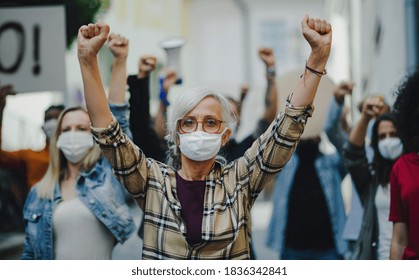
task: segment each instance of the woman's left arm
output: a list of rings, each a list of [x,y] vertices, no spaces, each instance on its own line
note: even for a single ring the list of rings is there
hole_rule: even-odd
[[[305,16],[302,22],[302,32],[312,49],[311,53],[307,62],[308,67],[300,79],[293,93],[289,96],[284,114],[279,114],[266,132],[253,143],[252,147],[247,150],[245,154],[238,162],[239,180],[249,180],[250,191],[256,194],[249,197],[256,197],[263,187],[272,181],[276,174],[283,168],[290,158],[304,129],[307,119],[313,111],[312,104],[319,83],[328,58],[330,53],[331,42],[332,36],[331,25],[324,20],[317,19],[315,20]]]
[[[301,23],[303,36],[309,44],[311,48],[311,52],[306,63],[306,69],[289,100],[291,105],[297,107],[310,105],[312,104],[322,75],[326,74],[325,67],[330,54],[332,39],[332,26],[325,20],[311,18],[306,14]]]

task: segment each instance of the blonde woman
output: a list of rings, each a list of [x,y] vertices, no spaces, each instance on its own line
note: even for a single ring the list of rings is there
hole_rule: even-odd
[[[126,203],[123,189],[113,175],[111,166],[102,156],[98,145],[94,143],[90,129],[90,119],[87,111],[80,107],[72,107],[63,111],[58,119],[57,128],[51,140],[50,151],[50,163],[46,174],[40,182],[34,186],[29,194],[24,207],[24,220],[26,235],[22,259],[111,259],[113,248],[116,242],[123,243],[135,230],[135,226]],[[119,79],[119,72],[125,69],[124,63],[126,55],[115,55],[112,73],[109,101],[120,103],[124,98],[124,81]],[[112,112],[125,129],[128,125],[127,114],[127,104],[123,105],[111,104]],[[109,37],[109,47],[111,51],[118,47],[119,54],[128,48],[127,41],[122,37],[114,35]]]

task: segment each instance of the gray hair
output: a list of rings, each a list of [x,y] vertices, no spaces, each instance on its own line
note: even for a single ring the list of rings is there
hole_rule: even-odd
[[[196,107],[205,97],[212,97],[217,100],[218,100],[221,106],[222,115],[222,119],[226,124],[227,127],[231,127],[232,124],[236,122],[236,120],[232,113],[231,105],[227,98],[220,93],[208,88],[200,87],[195,87],[180,95],[176,102],[172,106],[172,111],[168,118],[167,125],[167,132],[166,139],[169,146],[169,152],[168,163],[172,163],[175,168],[180,168],[180,151],[177,142],[178,137],[177,132],[177,127],[178,121],[184,118],[186,114]]]

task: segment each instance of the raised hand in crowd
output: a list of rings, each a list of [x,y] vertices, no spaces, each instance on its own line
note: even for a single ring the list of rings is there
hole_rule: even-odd
[[[266,67],[274,67],[275,65],[275,59],[273,49],[268,47],[261,47],[260,49],[259,47],[258,53],[261,60],[265,63]]]
[[[163,84],[164,88],[165,91],[168,92],[170,87],[175,84],[177,79],[178,79],[177,74],[175,70],[167,69],[164,70],[164,73],[165,79]]]
[[[278,98],[278,93],[277,86],[275,80],[276,76],[275,59],[273,48],[263,47],[258,49],[258,53],[260,58],[264,63],[266,67],[267,87],[265,95],[265,110],[264,114],[263,119],[269,125],[273,121],[277,114]]]
[[[154,127],[157,134],[160,139],[164,139],[164,138],[167,133],[165,126],[167,119],[167,108],[169,105],[168,96],[171,85],[172,86],[175,84],[178,78],[176,71],[171,69],[166,68],[161,71],[160,76],[161,74],[160,80],[161,78],[160,87],[161,87],[160,92],[160,99],[159,108],[155,120],[155,125]]]
[[[379,96],[371,96],[364,100],[362,108],[361,116],[359,120],[353,129],[353,130],[349,136],[349,141],[353,144],[357,146],[364,146],[367,129],[370,120],[376,118],[382,114],[382,111],[385,104],[383,98]]]
[[[92,125],[96,127],[106,127],[112,120],[112,115],[109,108],[100,75],[98,64],[97,55],[100,50],[107,40],[110,29],[106,23],[100,22],[94,24],[83,25],[79,30],[78,35],[78,47],[77,51],[83,82],[87,109],[89,113]]]
[[[112,70],[110,83],[109,90],[108,101],[112,103],[121,104],[125,102],[126,76],[126,59],[127,61],[129,43],[128,39],[118,34],[111,33],[108,37],[107,45],[112,54],[114,58],[112,65]]]
[[[303,19],[301,23],[303,36],[309,44],[311,48],[311,52],[307,60],[306,69],[303,76],[290,98],[290,104],[293,106],[303,106],[312,104],[320,81],[321,76],[327,73],[325,67],[330,54],[332,41],[332,25],[325,20],[310,18],[307,14]]]
[[[156,69],[157,63],[157,57],[150,55],[144,55],[139,58],[138,70],[137,74],[128,76],[128,87],[130,94],[129,102],[130,106],[130,120],[129,120],[134,142],[146,155],[160,161],[164,161],[165,157],[165,153],[167,145],[163,145],[162,137],[159,137],[155,129],[156,122],[152,120],[150,112],[150,74]],[[159,121],[157,116],[156,121]]]
[[[149,55],[144,55],[140,57],[139,62],[138,73],[137,77],[140,79],[142,79],[149,76],[151,72],[155,70],[156,69],[157,59],[155,56]]]
[[[337,102],[340,104],[342,104],[346,95],[352,95],[352,92],[354,87],[354,83],[349,81],[341,81],[334,91],[333,94],[335,98],[336,102]]]

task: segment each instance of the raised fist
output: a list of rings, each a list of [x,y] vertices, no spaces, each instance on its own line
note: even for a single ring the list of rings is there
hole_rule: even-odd
[[[146,77],[156,68],[157,60],[155,56],[149,55],[145,55],[140,57],[139,66],[138,78],[142,78]]]
[[[163,85],[164,89],[165,92],[168,93],[170,87],[175,84],[178,78],[175,70],[167,69],[163,72],[164,76],[165,76]]]
[[[110,30],[109,25],[103,22],[99,22],[94,24],[83,25],[79,30],[78,35],[78,57],[80,61],[88,62],[93,59],[95,59],[98,53],[106,41]]]
[[[275,59],[273,49],[268,47],[263,47],[258,49],[259,56],[264,63],[265,63],[266,67],[271,67],[275,65]]]
[[[304,37],[310,45],[313,52],[315,52],[321,56],[327,59],[330,53],[332,38],[332,25],[325,20],[317,19],[310,18],[307,14],[303,19],[301,23],[302,27],[302,32]]]
[[[384,109],[384,100],[382,96],[370,96],[364,100],[362,108],[362,115],[367,118],[370,119],[378,117],[382,112],[383,107]]]
[[[341,104],[344,100],[346,94],[351,95],[353,90],[354,85],[352,82],[346,81],[342,81],[335,89],[333,93],[337,102]]]
[[[128,46],[129,40],[124,37],[118,34],[111,33],[110,35],[109,33],[107,45],[113,56],[117,59],[124,59],[127,57],[128,53]]]

